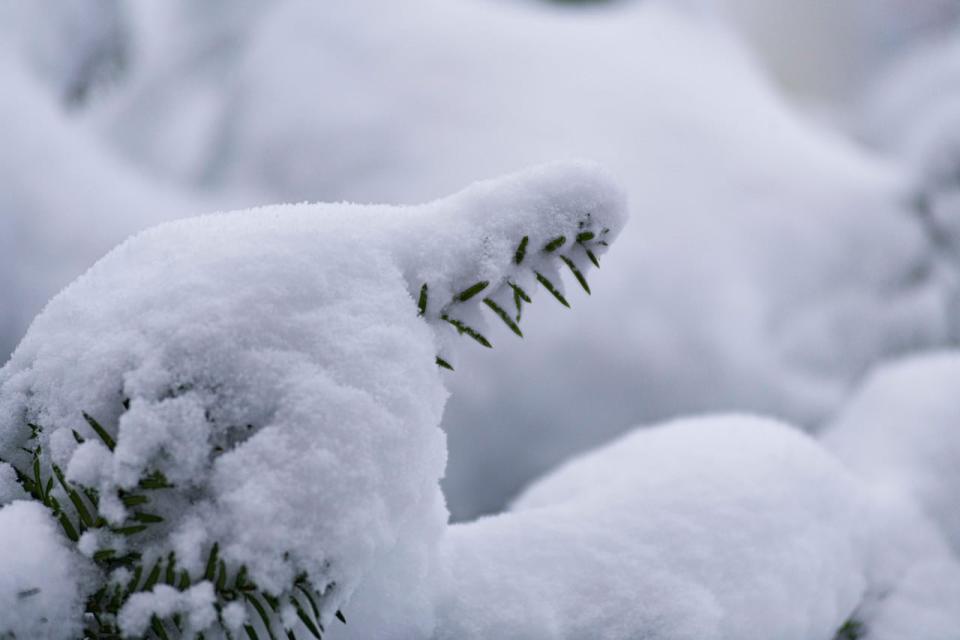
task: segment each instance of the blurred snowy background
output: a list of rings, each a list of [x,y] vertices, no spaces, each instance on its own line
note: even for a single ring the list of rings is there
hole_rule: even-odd
[[[571,290],[573,314],[540,301],[532,309],[525,341],[493,328],[494,352],[471,351],[451,376],[452,394],[444,419],[451,448],[445,490],[455,520],[500,510],[534,478],[574,454],[607,441],[632,426],[681,414],[732,409],[762,411],[816,430],[830,422],[858,383],[881,361],[917,351],[947,348],[960,337],[960,3],[955,0],[368,0],[136,0],[1,0],[0,22],[0,360],[5,360],[45,302],[113,246],[146,225],[199,213],[284,201],[323,200],[416,203],[453,191],[474,180],[562,157],[590,157],[610,168],[629,191],[634,217],[593,282],[593,300]]]

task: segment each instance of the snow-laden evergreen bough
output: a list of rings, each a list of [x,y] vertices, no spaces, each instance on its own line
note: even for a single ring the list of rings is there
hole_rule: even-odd
[[[200,217],[149,229],[118,247],[47,305],[0,375],[0,506],[0,575],[0,637],[30,638],[195,637],[320,637],[380,560],[398,547],[428,560],[447,519],[438,482],[444,471],[447,447],[439,423],[446,396],[442,378],[456,363],[451,346],[466,337],[487,346],[483,313],[520,335],[523,310],[538,286],[565,305],[561,269],[587,290],[586,274],[618,233],[625,219],[624,197],[600,168],[574,162],[541,167],[495,181],[478,183],[456,195],[422,206],[293,205]]]

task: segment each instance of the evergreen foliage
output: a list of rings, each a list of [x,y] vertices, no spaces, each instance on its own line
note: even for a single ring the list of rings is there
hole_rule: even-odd
[[[333,583],[317,585],[303,572],[281,593],[272,593],[259,587],[248,575],[247,566],[233,566],[222,555],[216,541],[203,551],[207,560],[203,572],[192,572],[181,564],[173,551],[156,548],[166,532],[162,506],[180,489],[158,470],[145,471],[134,490],[117,489],[111,502],[122,504],[128,515],[123,522],[111,522],[102,510],[103,498],[96,489],[70,481],[40,445],[43,425],[26,423],[21,450],[14,460],[0,460],[11,465],[25,493],[48,508],[69,541],[82,546],[82,539],[96,541],[96,549],[84,548],[98,572],[97,586],[86,602],[83,640],[113,640],[123,637],[120,622],[121,611],[130,598],[164,584],[182,593],[206,581],[213,589],[218,620],[215,626],[196,636],[205,640],[220,638],[231,640],[239,633],[224,621],[223,610],[232,603],[239,603],[247,610],[241,636],[251,640],[308,637],[322,639],[327,616],[347,622],[340,610],[325,613],[324,601],[337,586]],[[599,265],[595,251],[608,245],[603,239],[610,229],[595,229],[588,213],[574,232],[550,238],[534,250],[530,236],[523,236],[517,243],[507,275],[497,282],[480,279],[465,283],[451,298],[440,304],[433,300],[429,283],[423,282],[416,296],[417,314],[435,326],[444,324],[489,349],[492,345],[485,335],[463,318],[468,305],[486,308],[520,338],[523,305],[533,302],[523,283],[539,282],[560,304],[570,307],[559,285],[546,274],[557,273],[557,265],[565,265],[588,295],[591,291],[579,263]],[[89,413],[81,412],[89,432],[72,431],[78,445],[94,438],[112,453],[117,447],[118,420],[106,426]],[[188,637],[184,610],[163,618],[154,616],[144,637],[149,640],[175,640]],[[452,371],[449,360],[438,354],[436,364]],[[171,398],[189,389],[181,388],[170,391]],[[224,448],[214,447],[212,459],[221,454]],[[123,413],[131,408],[128,400],[122,400]],[[290,607],[296,616],[280,614]],[[296,629],[283,622],[293,619]]]
[[[599,267],[598,249],[604,249],[610,244],[604,239],[611,231],[607,228],[595,230],[589,213],[579,222],[577,232],[569,235],[574,239],[568,244],[568,235],[562,235],[551,238],[536,252],[531,252],[529,235],[521,238],[513,255],[513,271],[497,283],[480,280],[467,285],[439,308],[431,304],[429,283],[422,283],[417,296],[418,315],[432,322],[440,321],[449,325],[459,334],[469,337],[484,347],[492,348],[492,343],[482,332],[461,318],[464,303],[474,301],[481,294],[485,294],[480,301],[518,337],[524,337],[520,325],[524,304],[531,304],[532,298],[519,282],[529,275],[566,308],[571,307],[560,286],[544,273],[553,261],[568,268],[576,281],[587,294],[592,294],[582,266],[576,264],[586,258],[594,267]],[[454,368],[447,359],[438,354],[436,361],[438,366],[450,370]],[[505,299],[512,302],[513,310],[508,311],[504,304]]]
[[[335,584],[325,585],[322,592],[317,591],[306,574],[300,574],[283,593],[273,594],[258,587],[248,576],[246,566],[232,567],[220,556],[217,542],[206,551],[206,567],[202,574],[192,574],[178,563],[175,552],[159,553],[147,549],[153,528],[163,526],[164,517],[149,510],[158,493],[177,490],[159,470],[144,474],[135,491],[118,490],[116,497],[131,511],[126,521],[112,525],[101,512],[99,491],[68,481],[58,465],[46,462],[38,439],[43,430],[40,425],[28,423],[27,446],[21,449],[28,463],[24,467],[2,459],[13,467],[23,491],[49,509],[67,538],[77,544],[86,532],[108,532],[114,536],[97,536],[98,540],[112,539],[120,544],[99,546],[90,557],[99,571],[99,587],[86,601],[83,640],[119,640],[124,637],[117,622],[121,608],[135,594],[150,591],[162,583],[182,592],[205,580],[214,587],[220,635],[199,634],[199,638],[210,640],[215,637],[234,638],[222,617],[223,608],[235,601],[247,606],[247,621],[243,626],[244,635],[251,640],[262,638],[296,640],[298,631],[283,626],[279,614],[284,603],[290,603],[309,638],[323,639],[324,627],[321,606],[325,595],[335,588]],[[185,637],[182,613],[176,613],[165,619],[153,618],[145,640],[173,640]],[[82,414],[97,439],[112,452],[117,445],[114,436],[91,415]],[[74,430],[74,437],[81,445],[87,438]],[[346,618],[339,610],[333,615],[345,624]]]

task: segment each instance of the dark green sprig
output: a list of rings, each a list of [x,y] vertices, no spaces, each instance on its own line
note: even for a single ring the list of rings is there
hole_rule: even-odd
[[[114,451],[116,444],[115,440],[103,426],[95,419],[85,412],[81,413],[88,424],[94,431],[101,440],[110,451]]]
[[[485,289],[489,285],[489,281],[480,281],[455,295],[453,299],[454,302],[465,302],[473,297]]]
[[[510,318],[509,314],[493,300],[485,297],[483,301],[512,331],[522,339],[523,335],[519,327],[514,320]]]
[[[517,313],[516,316],[516,322],[519,323],[522,315],[522,304],[525,302],[529,304],[533,301],[528,294],[518,285],[508,281],[509,286],[513,289],[513,298]]]
[[[444,314],[440,318],[445,321],[457,329],[458,333],[467,335],[483,346],[488,348],[492,348],[491,343],[480,333],[460,320],[456,319]]]
[[[524,236],[516,249],[514,257],[514,261],[516,265],[520,265],[523,261],[525,257],[526,253],[527,246],[529,242],[529,236]]]
[[[558,236],[550,241],[545,245],[543,250],[548,253],[551,253],[563,246],[566,242],[566,236]]]
[[[569,308],[570,306],[565,298],[551,281],[539,272],[535,272],[536,278],[544,287],[550,293],[564,306]]]
[[[582,272],[577,267],[573,261],[566,256],[560,256],[560,259],[566,264],[573,274],[578,282],[587,294],[591,294],[590,288]]]
[[[424,283],[420,290],[418,301],[418,315],[422,316],[426,313],[428,302],[428,284]]]

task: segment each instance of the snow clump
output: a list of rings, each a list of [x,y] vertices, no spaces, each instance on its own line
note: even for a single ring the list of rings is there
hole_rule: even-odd
[[[140,582],[136,567],[160,567],[181,590],[216,577],[218,591],[235,582],[274,596],[289,595],[293,585],[323,597],[324,622],[359,587],[381,557],[395,548],[423,561],[447,522],[439,482],[446,464],[446,439],[438,424],[447,395],[437,363],[460,333],[482,338],[481,301],[504,321],[519,322],[522,302],[540,281],[562,298],[558,264],[582,274],[616,236],[624,222],[625,200],[606,173],[590,163],[568,162],[535,168],[500,180],[477,183],[459,194],[419,207],[324,205],[278,206],[178,221],[145,231],[115,249],[49,304],[0,373],[0,458],[25,471],[36,461],[56,488],[35,495],[68,506],[75,495],[106,520],[84,526],[81,510],[66,512],[78,530],[80,549],[105,568],[107,590],[133,584],[135,594],[118,614],[122,631],[137,634],[153,612],[166,613],[187,603],[191,620],[209,620],[213,599],[199,592],[186,597]],[[285,625],[298,618],[289,606],[281,613]]]

